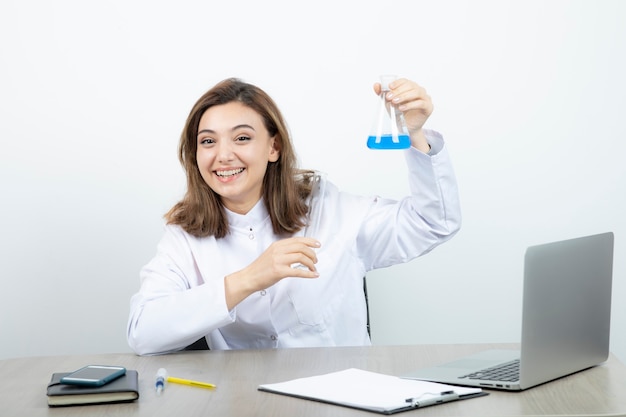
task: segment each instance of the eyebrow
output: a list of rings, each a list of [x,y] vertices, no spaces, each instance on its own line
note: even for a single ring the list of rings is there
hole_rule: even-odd
[[[240,124],[235,126],[231,129],[231,131],[235,131],[239,129],[246,128],[250,129],[254,131],[255,131],[254,127],[250,126],[252,125],[244,124]],[[214,130],[210,129],[205,129],[198,131],[198,135],[199,135],[203,133],[216,133]]]

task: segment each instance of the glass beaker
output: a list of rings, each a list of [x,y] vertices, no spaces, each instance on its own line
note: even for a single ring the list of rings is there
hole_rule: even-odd
[[[394,105],[385,100],[386,93],[390,91],[389,84],[396,79],[396,75],[383,75],[380,77],[381,91],[379,98],[377,117],[374,123],[367,140],[367,146],[371,149],[405,149],[411,146],[410,138],[402,112],[396,109]]]

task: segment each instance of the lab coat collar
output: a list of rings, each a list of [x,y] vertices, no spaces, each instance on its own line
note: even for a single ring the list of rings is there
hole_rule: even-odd
[[[254,226],[255,228],[265,222],[269,215],[264,203],[262,197],[248,213],[242,215],[226,209],[226,213],[230,226],[236,229],[247,229]]]

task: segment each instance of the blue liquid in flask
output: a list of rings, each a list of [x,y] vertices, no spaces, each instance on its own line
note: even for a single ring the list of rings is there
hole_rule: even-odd
[[[397,140],[398,141],[394,141],[394,136],[390,134],[385,134],[378,136],[370,135],[367,140],[367,144],[368,148],[373,149],[406,149],[411,146],[410,137],[406,134],[400,134],[396,136]]]

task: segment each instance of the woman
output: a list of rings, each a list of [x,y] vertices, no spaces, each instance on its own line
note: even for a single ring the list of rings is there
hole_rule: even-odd
[[[385,99],[404,114],[412,144],[404,153],[408,166],[411,194],[400,201],[352,195],[340,191],[330,182],[318,201],[322,209],[316,236],[303,237],[303,228],[307,224],[313,172],[298,169],[289,133],[278,107],[263,90],[237,79],[228,79],[219,83],[201,97],[190,112],[180,140],[179,157],[186,171],[188,187],[186,194],[166,215],[167,225],[155,257],[141,270],[141,290],[131,298],[127,337],[131,348],[139,355],[166,353],[180,350],[205,336],[210,349],[294,347],[370,344],[366,323],[366,302],[363,291],[363,278],[368,271],[408,261],[428,252],[454,235],[460,227],[460,211],[456,181],[442,137],[437,133],[422,128],[434,108],[423,87],[407,79],[399,79],[391,84]],[[380,94],[381,84],[375,83],[374,92]]]

